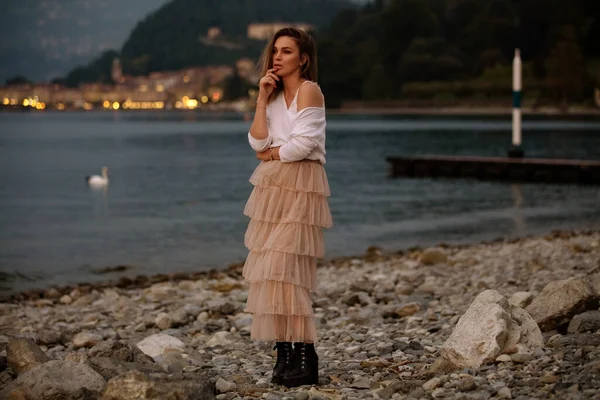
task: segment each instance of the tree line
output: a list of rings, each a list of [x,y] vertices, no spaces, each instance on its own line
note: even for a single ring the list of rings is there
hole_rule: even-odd
[[[524,63],[523,78],[524,91],[529,101],[535,104],[554,104],[578,102],[592,102],[594,87],[600,86],[600,0],[377,0],[358,10],[348,9],[339,13],[327,29],[316,33],[319,45],[320,81],[329,101],[338,104],[344,100],[355,99],[377,100],[418,99],[440,102],[465,98],[485,101],[503,96],[510,97],[512,81],[512,61],[515,48],[519,48]]]

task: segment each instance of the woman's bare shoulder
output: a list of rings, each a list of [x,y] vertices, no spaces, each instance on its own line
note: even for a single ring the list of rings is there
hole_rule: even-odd
[[[308,82],[303,84],[302,84],[298,92],[297,107],[298,111],[308,107],[324,107],[324,98],[323,94],[319,85],[314,82]]]

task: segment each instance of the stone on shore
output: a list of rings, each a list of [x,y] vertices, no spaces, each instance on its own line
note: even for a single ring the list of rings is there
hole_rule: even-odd
[[[216,391],[219,393],[223,393],[232,392],[236,390],[237,389],[237,385],[235,383],[226,381],[222,378],[219,378],[216,383]]]
[[[153,358],[142,352],[138,347],[124,341],[116,341],[112,340],[110,341],[102,342],[95,346],[87,352],[89,357],[103,357],[114,358],[126,362],[132,362],[149,365],[154,363]]]
[[[584,311],[598,307],[598,296],[590,284],[580,279],[570,278],[568,279],[551,282],[537,295],[526,309],[536,322],[541,330],[545,332],[560,328],[568,323],[573,316]]]
[[[145,364],[134,362],[128,362],[113,358],[105,357],[91,357],[83,363],[87,364],[102,376],[107,381],[116,376],[132,370],[136,370],[147,373],[158,373],[163,371],[159,365],[155,364]]]
[[[22,395],[24,399],[33,399],[56,400],[81,398],[85,395],[92,396],[87,398],[97,398],[102,392],[107,384],[104,378],[88,365],[76,363],[70,361],[52,360],[43,364],[37,365],[30,369],[21,373],[16,379],[0,392],[0,399],[6,399],[11,394],[15,396]]]
[[[101,342],[103,338],[97,334],[86,332],[82,332],[77,334],[73,338],[73,345],[78,348],[87,347],[85,348],[90,348]]]
[[[543,337],[536,324],[524,310],[509,305],[508,300],[497,292],[492,290],[486,290],[478,295],[465,313],[459,320],[455,329],[442,347],[441,355],[458,368],[477,368],[486,363],[494,361],[497,356],[507,351],[514,352],[529,352],[535,348],[543,346]]]
[[[236,304],[232,302],[225,299],[215,299],[213,300],[209,300],[206,304],[207,308],[212,312],[225,315],[234,314],[238,308]]]
[[[215,394],[215,385],[209,379],[198,374],[179,374],[175,375],[165,374],[145,374],[139,371],[129,371],[119,376],[112,378],[107,385],[101,400],[163,400],[167,399],[190,400],[197,400],[202,399],[209,400],[216,399]]]
[[[445,251],[439,248],[428,248],[422,252],[419,259],[422,264],[429,265],[433,265],[446,262],[448,257]]]
[[[513,306],[525,309],[531,302],[534,296],[533,293],[529,292],[515,292],[509,299],[509,304],[513,305]]]
[[[43,364],[51,359],[30,339],[20,338],[16,338],[9,341],[7,348],[7,362],[8,366],[14,373],[18,375],[38,365]]]
[[[571,333],[595,332],[600,330],[600,311],[592,310],[574,316],[570,322],[568,328],[568,332]]]
[[[156,317],[156,318],[154,322],[159,329],[164,330],[171,328],[173,324],[171,317],[167,314],[163,312]]]
[[[178,339],[172,336],[165,334],[155,334],[144,339],[135,345],[145,354],[153,358],[157,357],[164,353],[165,350],[169,348],[184,349],[185,347],[185,343]]]
[[[223,346],[228,344],[232,342],[231,341],[230,336],[231,336],[230,332],[224,331],[220,331],[222,332],[216,332],[210,340],[206,342],[205,346],[208,347]]]

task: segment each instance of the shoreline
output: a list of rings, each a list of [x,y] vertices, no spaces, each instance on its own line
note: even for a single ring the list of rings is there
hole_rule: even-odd
[[[410,115],[433,116],[512,116],[512,108],[508,107],[481,107],[458,106],[454,107],[367,107],[328,109],[328,114],[335,115],[349,115],[353,114],[376,115]],[[521,111],[522,116],[546,116],[566,118],[573,117],[596,117],[600,118],[600,109],[588,107],[584,108],[574,108],[565,112],[553,107],[541,107],[535,110],[530,108],[524,107]]]
[[[128,276],[124,275],[117,278],[94,281],[90,282],[84,281],[76,283],[61,285],[53,285],[14,292],[6,295],[0,294],[0,303],[16,304],[22,302],[49,299],[57,300],[64,295],[69,295],[74,289],[84,293],[88,293],[94,290],[98,290],[114,288],[131,290],[136,289],[144,289],[156,284],[167,282],[176,282],[189,280],[194,281],[227,277],[243,281],[242,272],[244,261],[238,261],[230,264],[223,268],[213,268],[201,271],[162,273],[148,275],[142,274]],[[593,235],[600,233],[600,229],[596,230],[582,229],[573,229],[569,230],[552,230],[546,233],[534,234],[512,237],[499,237],[492,239],[469,243],[454,244],[440,243],[430,246],[413,246],[404,250],[384,251],[377,246],[369,246],[363,254],[341,256],[317,260],[317,267],[331,266],[336,267],[356,259],[364,261],[388,260],[398,256],[432,247],[457,250],[500,243],[518,243],[529,239],[545,237],[564,238]],[[128,269],[123,265],[103,268],[98,274],[109,274]]]
[[[71,399],[85,387],[87,399],[125,400],[149,385],[165,398],[176,398],[175,393],[205,393],[202,398],[220,400],[340,400],[444,398],[458,400],[501,398],[529,399],[533,398],[598,399],[600,392],[600,231],[566,230],[527,237],[494,240],[474,245],[440,245],[386,254],[372,246],[364,256],[337,258],[317,268],[319,285],[313,296],[314,316],[318,334],[319,385],[289,388],[269,383],[274,362],[273,343],[251,340],[252,315],[244,311],[250,285],[240,279],[240,265],[199,278],[161,281],[142,288],[106,287],[85,292],[75,288],[70,294],[48,293],[53,296],[0,305],[0,397],[42,398],[49,387]],[[486,355],[485,360],[453,365],[448,349]],[[456,338],[465,338],[462,351]]]

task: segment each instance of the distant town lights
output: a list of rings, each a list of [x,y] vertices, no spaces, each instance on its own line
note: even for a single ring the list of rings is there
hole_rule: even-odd
[[[5,105],[9,105],[10,103],[10,99],[6,98],[3,98],[2,104]]]
[[[204,105],[205,104],[207,103],[209,99],[208,96],[205,95],[201,97],[201,101]]]
[[[194,109],[197,108],[198,104],[198,100],[194,99],[188,99],[185,103],[186,107],[190,109]]]
[[[110,108],[111,104],[108,100],[105,100],[103,103],[103,107],[106,108]]]
[[[114,102],[112,105],[112,107],[114,110],[118,110],[120,108],[120,104],[118,102]]]
[[[141,109],[160,109],[164,108],[164,102],[160,101],[150,102],[151,101],[145,102],[135,102],[128,99],[122,104],[122,108],[125,109],[130,109],[134,110]]]

